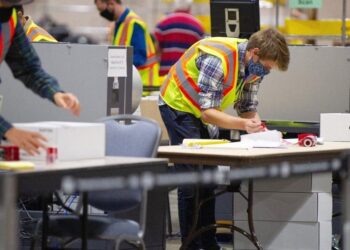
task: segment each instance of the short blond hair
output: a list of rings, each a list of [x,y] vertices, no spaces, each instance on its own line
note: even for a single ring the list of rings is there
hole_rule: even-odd
[[[285,71],[288,69],[290,58],[289,48],[284,36],[278,31],[276,29],[270,28],[271,29],[262,30],[255,33],[251,36],[248,42],[247,46],[247,50],[255,48],[259,48],[259,52],[258,55],[261,60],[270,60],[276,62],[277,65],[280,71]]]

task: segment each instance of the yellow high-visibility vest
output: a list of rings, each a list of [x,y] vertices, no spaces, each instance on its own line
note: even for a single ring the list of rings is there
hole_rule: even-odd
[[[29,16],[28,19],[26,23],[24,28],[26,33],[26,35],[31,42],[57,42],[57,40],[53,37],[45,30],[36,24],[35,23]]]
[[[121,45],[130,46],[134,29],[134,25],[137,24],[141,26],[144,32],[146,44],[146,54],[147,58],[145,64],[138,66],[137,68],[141,76],[142,82],[144,87],[159,87],[160,85],[158,79],[159,63],[157,59],[156,54],[155,47],[149,32],[146,25],[144,21],[131,10],[126,17],[124,22],[122,22],[116,34],[115,35],[113,45]],[[143,91],[144,96],[149,94],[149,91]]]
[[[172,66],[166,79],[161,88],[161,97],[169,106],[177,110],[193,114],[197,118],[201,118],[201,110],[199,102],[199,95],[200,89],[198,86],[198,81],[199,71],[196,65],[196,60],[200,53],[206,53],[217,57],[221,60],[224,72],[223,89],[223,98],[221,102],[220,110],[224,110],[235,102],[239,96],[238,90],[242,88],[237,88],[239,64],[238,51],[238,43],[246,40],[232,38],[214,37],[201,40],[195,44],[188,50],[184,54],[175,65]]]
[[[4,23],[0,23],[1,27],[0,46],[0,64],[1,64],[5,57],[12,43],[14,37],[17,24],[17,13],[15,9],[13,9],[12,14],[8,22]]]

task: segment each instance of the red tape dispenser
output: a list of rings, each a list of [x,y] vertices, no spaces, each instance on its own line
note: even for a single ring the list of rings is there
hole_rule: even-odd
[[[317,138],[316,135],[312,134],[299,134],[298,137],[298,143],[300,146],[307,147],[312,147],[316,146],[317,142]]]

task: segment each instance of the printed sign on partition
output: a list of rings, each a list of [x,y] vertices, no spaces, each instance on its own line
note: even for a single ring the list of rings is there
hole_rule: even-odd
[[[127,51],[126,49],[114,48],[110,48],[108,51],[108,77],[127,77]]]

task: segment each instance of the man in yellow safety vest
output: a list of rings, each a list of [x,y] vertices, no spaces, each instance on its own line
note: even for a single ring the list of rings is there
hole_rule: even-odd
[[[24,15],[24,10],[22,5],[19,5],[14,8],[16,8],[18,17],[21,22],[27,37],[32,42],[57,42],[57,40],[52,36],[44,29],[36,24],[30,16],[26,15]]]
[[[136,13],[122,5],[121,0],[95,0],[95,4],[101,16],[110,21],[115,21],[113,45],[118,45],[133,46],[134,53],[133,58],[133,63],[137,68],[141,76],[144,90],[143,93],[144,96],[150,94],[151,91],[159,90],[159,85],[158,77],[159,65],[156,54],[154,43],[152,40],[150,33],[146,24]]]
[[[218,127],[229,129],[242,130],[251,133],[263,131],[264,127],[257,112],[257,91],[262,80],[274,67],[284,72],[288,68],[290,56],[286,41],[282,34],[272,28],[254,33],[247,42],[247,40],[233,38],[215,37],[203,39],[190,47],[171,69],[160,90],[159,106],[161,114],[169,135],[172,145],[180,145],[185,138],[217,138],[219,132]],[[195,195],[195,187],[178,187],[178,201],[181,236],[184,242],[192,227],[194,211]],[[194,240],[186,249],[208,249],[213,250],[220,249],[215,238],[215,230],[210,230]],[[204,226],[215,223],[215,200],[211,199],[202,205],[197,226]],[[199,189],[199,202],[213,195],[214,187],[205,187]],[[176,171],[194,171],[199,169],[191,165],[175,165]],[[236,110],[239,117],[232,116],[223,112],[231,104]]]

